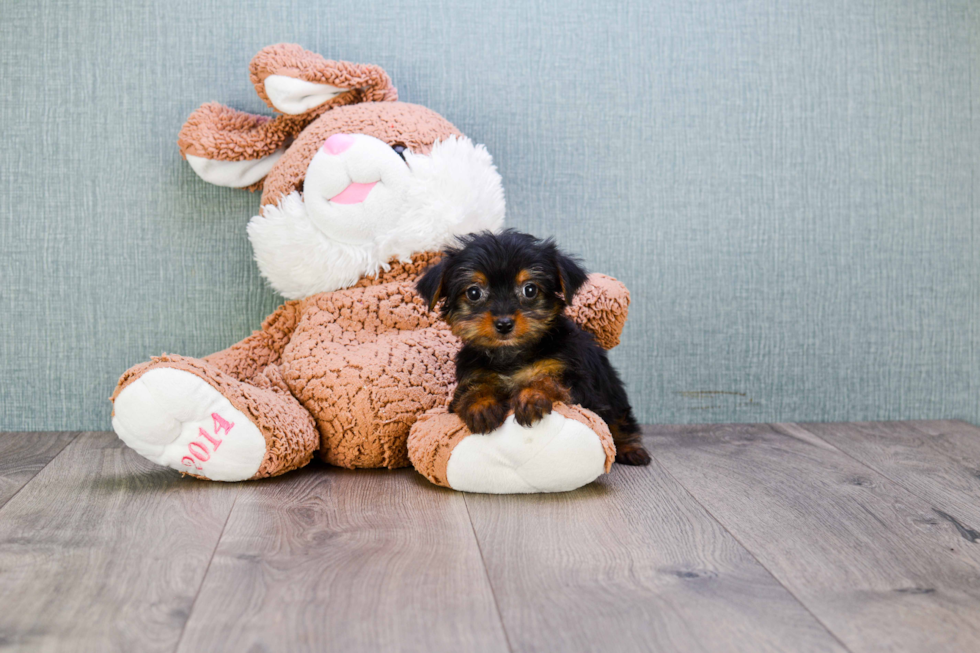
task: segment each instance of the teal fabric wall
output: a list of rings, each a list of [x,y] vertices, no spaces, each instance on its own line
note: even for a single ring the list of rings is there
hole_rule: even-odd
[[[331,58],[381,64],[391,75],[405,100],[431,106],[488,147],[504,177],[510,226],[554,236],[595,270],[613,274],[631,287],[634,303],[622,344],[613,354],[643,422],[834,420],[958,417],[980,422],[980,4],[967,0],[689,2],[685,0],[610,2],[351,0],[312,3],[247,0],[4,1],[0,6],[0,358],[1,429],[108,429],[109,393],[125,368],[161,351],[203,356],[245,337],[281,300],[258,277],[244,229],[259,197],[206,185],[180,160],[174,140],[185,117],[203,101],[218,100],[244,110],[265,111],[248,81],[247,62],[265,44],[291,40]]]

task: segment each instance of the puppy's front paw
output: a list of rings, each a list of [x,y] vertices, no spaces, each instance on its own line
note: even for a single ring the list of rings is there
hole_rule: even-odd
[[[524,388],[514,400],[514,411],[515,419],[522,427],[529,427],[534,423],[540,420],[545,415],[551,413],[553,405],[552,399],[542,391],[532,388]]]
[[[488,433],[500,427],[506,419],[508,410],[506,404],[499,401],[494,397],[482,397],[468,403],[457,411],[460,417],[472,433],[479,434]]]
[[[627,444],[617,445],[616,462],[621,464],[637,466],[647,466],[651,461],[651,457],[641,443],[629,443]]]

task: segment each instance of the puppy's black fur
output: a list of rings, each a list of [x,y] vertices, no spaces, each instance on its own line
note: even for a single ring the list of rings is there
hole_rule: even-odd
[[[545,241],[509,229],[498,235],[487,232],[461,237],[459,246],[446,249],[442,260],[421,276],[416,288],[432,309],[443,299],[441,314],[464,344],[456,358],[457,389],[449,406],[474,433],[486,433],[500,426],[512,408],[517,422],[527,427],[551,411],[554,402],[577,403],[599,415],[610,428],[617,450],[616,462],[637,465],[649,464],[650,457],[640,441],[640,431],[620,378],[594,337],[565,316],[565,309],[588,276],[576,260],[563,254],[550,239]]]

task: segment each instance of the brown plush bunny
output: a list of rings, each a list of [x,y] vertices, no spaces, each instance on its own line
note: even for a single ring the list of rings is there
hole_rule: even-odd
[[[500,178],[485,148],[470,141],[442,117],[425,107],[399,102],[387,75],[379,67],[328,61],[295,45],[281,44],[263,49],[251,62],[251,79],[258,93],[279,115],[275,119],[243,113],[211,102],[190,115],[177,141],[183,154],[202,179],[220,185],[263,190],[260,213],[249,222],[248,231],[262,276],[288,299],[254,334],[225,350],[200,359],[165,354],[127,370],[113,395],[113,427],[121,439],[146,458],[203,479],[233,481],[274,476],[307,464],[315,452],[328,463],[345,467],[399,467],[411,464],[432,482],[460,490],[497,493],[560,491],[581,487],[609,469],[615,453],[607,426],[582,407],[561,405],[530,429],[517,425],[512,416],[492,434],[474,435],[445,408],[455,383],[453,357],[460,343],[414,291],[414,281],[458,235],[502,227],[504,204]],[[630,297],[620,282],[603,275],[592,275],[569,311],[607,349],[618,343]]]

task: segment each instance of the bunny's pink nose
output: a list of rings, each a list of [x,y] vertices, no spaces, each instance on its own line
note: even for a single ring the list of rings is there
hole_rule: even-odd
[[[345,151],[353,144],[355,140],[353,136],[348,134],[339,133],[331,136],[324,143],[323,147],[329,154],[338,155]]]

